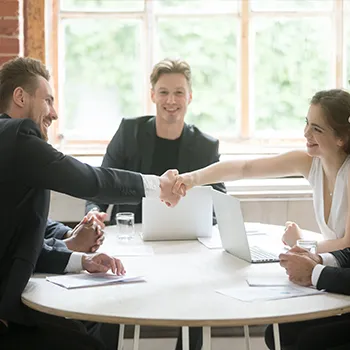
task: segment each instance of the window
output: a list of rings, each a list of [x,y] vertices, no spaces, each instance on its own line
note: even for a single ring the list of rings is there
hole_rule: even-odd
[[[108,0],[52,0],[52,33],[49,39],[49,64],[52,68],[60,119],[51,136],[51,141],[66,152],[78,154],[102,154],[123,117],[133,117],[155,113],[149,97],[149,75],[154,64],[164,57],[181,57],[190,63],[193,75],[193,100],[188,110],[186,121],[219,138],[222,153],[270,153],[287,147],[304,147],[303,128],[310,98],[317,91],[323,89],[347,87],[350,72],[350,27],[350,1],[342,0]]]

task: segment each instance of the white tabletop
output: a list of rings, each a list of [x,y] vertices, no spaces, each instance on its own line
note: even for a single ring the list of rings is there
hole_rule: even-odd
[[[150,256],[126,257],[122,258],[128,274],[145,276],[146,282],[123,284],[80,289],[68,290],[50,283],[41,276],[31,278],[22,296],[23,302],[33,309],[55,315],[93,321],[129,324],[175,326],[234,326],[279,323],[330,316],[350,311],[350,297],[341,295],[326,294],[280,300],[268,301],[244,302],[219,294],[215,290],[235,286],[246,286],[246,277],[269,275],[273,276],[286,275],[278,263],[266,264],[251,264],[236,258],[219,249],[208,249],[197,241],[153,242],[144,243],[140,240],[130,243],[152,245],[155,254]],[[107,229],[106,245],[118,244],[112,227]]]

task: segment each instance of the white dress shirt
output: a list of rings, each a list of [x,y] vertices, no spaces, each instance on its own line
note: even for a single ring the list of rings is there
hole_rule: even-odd
[[[158,176],[154,175],[141,175],[143,180],[145,195],[147,197],[159,198],[160,196],[160,181]],[[64,272],[68,273],[72,273],[81,271],[83,269],[82,264],[82,258],[84,255],[84,253],[73,252],[71,255]]]

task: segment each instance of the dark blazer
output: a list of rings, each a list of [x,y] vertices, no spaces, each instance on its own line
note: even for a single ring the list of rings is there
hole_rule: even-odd
[[[47,220],[47,224],[45,229],[43,245],[35,267],[35,272],[60,274],[64,272],[69,260],[72,253],[67,247],[65,243],[62,240],[64,236],[71,228],[60,223],[55,221]]]
[[[322,271],[319,278],[317,285],[317,289],[324,289],[329,292],[350,295],[350,248],[345,249],[333,252],[332,253],[339,263],[340,267],[334,267],[326,266]]]
[[[55,190],[75,197],[112,204],[119,203],[139,203],[144,195],[144,189],[141,175],[121,170],[91,167],[59,152],[42,139],[38,126],[31,119],[12,119],[3,113],[0,117],[0,196],[1,234],[0,257],[0,318],[19,323],[32,324],[33,320],[28,320],[27,315],[20,301],[22,292],[33,272],[42,247],[47,221],[50,197],[49,190]]]
[[[107,167],[131,170],[146,174],[150,174],[154,149],[156,133],[155,120],[155,116],[143,116],[143,117],[123,119],[117,131],[109,144],[105,155],[103,159],[102,166]],[[193,125],[185,124],[182,134],[180,144],[178,164],[177,168],[180,173],[192,171],[202,168],[219,161],[220,156],[218,151],[219,147],[219,141],[212,137],[201,132],[198,128]],[[125,211],[135,213],[135,222],[142,222],[141,204],[136,205],[115,205],[112,210],[110,223],[115,225],[115,217],[116,213]],[[94,202],[88,201],[86,204],[86,212],[97,206],[102,211],[106,212],[109,206],[103,202]],[[222,192],[227,192],[223,183],[212,184],[213,188]]]

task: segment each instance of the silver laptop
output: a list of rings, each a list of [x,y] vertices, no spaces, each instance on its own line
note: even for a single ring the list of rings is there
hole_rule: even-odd
[[[212,193],[212,188],[207,186],[196,187],[187,192],[187,193],[174,208],[169,208],[157,198],[143,198],[142,207],[142,236],[143,240],[183,240],[196,239],[199,237],[211,237],[212,233],[213,210]]]
[[[273,252],[269,252],[257,246],[250,246],[247,236],[239,199],[214,190],[212,192],[214,208],[217,220],[223,248],[229,253],[237,257],[252,263],[259,263],[278,262],[279,260],[278,256]]]

